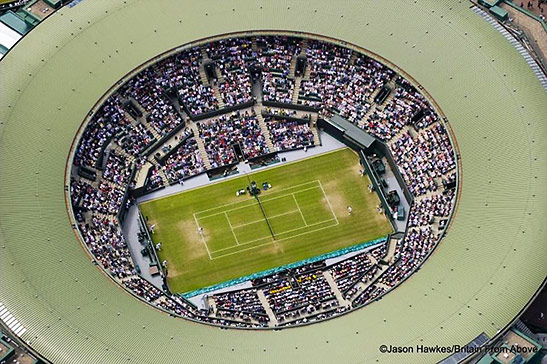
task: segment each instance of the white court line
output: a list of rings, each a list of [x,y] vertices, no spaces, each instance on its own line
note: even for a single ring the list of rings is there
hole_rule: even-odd
[[[222,205],[204,210],[195,213],[194,215],[198,215],[200,214],[208,211],[220,209],[220,208],[242,203],[247,201],[251,201],[254,200],[254,196],[249,198],[241,201],[238,201]],[[308,182],[296,185],[275,191],[272,193],[276,193],[292,189],[313,183],[320,182],[319,180],[314,180]],[[276,198],[273,198],[269,199],[261,199],[261,201],[269,201],[274,199]],[[216,214],[205,216],[207,217],[223,213],[221,212]],[[253,204],[249,205],[244,206],[244,207],[253,206],[251,205]],[[198,218],[202,220],[203,217]],[[232,209],[230,210],[226,210],[229,211],[234,210]]]
[[[229,212],[255,206],[258,206],[258,203],[254,204],[250,204],[226,210],[216,213],[208,215],[201,217],[197,218],[200,220],[211,217],[223,214]],[[287,195],[278,196],[265,201],[265,202],[274,200],[282,198],[287,196],[290,194],[285,194]],[[313,188],[319,188],[319,186],[315,187]],[[254,197],[252,200],[255,201]],[[244,201],[248,201],[250,200],[246,200]],[[243,202],[242,200],[240,203]]]
[[[260,247],[266,245],[274,243],[274,241],[270,241],[272,242],[269,242],[254,246],[236,251],[231,253],[227,253],[222,255],[213,257],[212,260],[213,260],[225,257],[243,252]],[[323,227],[306,232],[295,235],[285,238],[276,240],[277,242],[293,238],[314,232],[315,232],[336,226],[340,223],[336,222],[335,224]],[[327,220],[330,221],[334,221],[334,219],[330,219],[332,220]]]
[[[318,186],[308,188],[281,196],[277,196],[261,201],[266,202],[289,196],[292,196],[299,210],[297,210],[270,217],[269,219],[276,217],[285,215],[299,211],[304,222],[305,226],[282,232],[276,235],[283,235],[309,227],[327,223],[325,222],[335,221],[335,224],[294,235],[285,238],[273,240],[272,241],[230,253],[224,254],[217,257],[212,257],[211,253],[215,254],[222,251],[234,249],[235,245],[213,251],[210,251],[201,231],[200,234],[203,242],[207,250],[210,260],[212,260],[235,254],[276,242],[285,240],[311,233],[328,228],[339,225],[339,222],[335,214],[331,204],[320,180],[316,180],[275,191],[276,193],[317,182]],[[334,218],[311,224],[307,224],[299,205],[294,195],[314,188],[321,188],[323,194]],[[209,211],[236,204],[240,204],[255,198],[251,198],[246,200],[236,202],[205,210],[193,214],[196,224],[199,228],[198,220],[214,216],[221,214],[225,215],[236,240],[236,246],[248,245],[261,240],[269,239],[273,239],[270,235],[243,243],[239,243],[234,231],[234,227],[232,226],[227,213],[231,211],[252,206],[254,205],[247,205],[231,209],[221,212],[205,216],[198,219],[196,215],[200,213]],[[256,221],[236,226],[235,228],[266,220],[261,219]]]
[[[292,195],[292,196],[297,207],[299,212],[300,212],[301,217],[306,227],[308,226],[308,225],[301,210],[299,205],[293,192]]]
[[[208,215],[201,217],[197,219],[200,220],[211,217],[223,214],[224,213],[229,212],[258,205],[258,203],[255,205],[256,204],[251,204],[233,208],[231,209]],[[268,199],[260,199],[263,204],[267,202],[273,201],[279,199],[292,195],[292,193],[288,193],[290,194],[285,194],[280,196],[276,196]],[[316,186],[300,190],[293,193],[298,193],[303,192],[314,189],[320,188],[319,184],[318,186]],[[245,202],[241,201],[237,203],[240,203]],[[195,214],[199,214],[202,212],[199,212]],[[250,199],[246,200],[245,201],[250,201],[248,200]]]
[[[282,235],[299,230],[303,229],[307,227],[311,227],[322,224],[327,222],[334,221],[336,221],[333,219],[328,219],[323,221],[314,223],[313,224],[309,224],[306,226],[289,230],[276,234],[277,235]],[[282,238],[284,239],[277,239],[277,241],[288,239],[286,238]],[[338,225],[338,224],[337,220],[335,225],[332,226]],[[288,237],[291,238],[294,236],[290,236],[292,237]],[[294,235],[297,236],[299,235]]]
[[[250,202],[254,202],[255,200],[254,198],[251,198],[235,202],[228,204],[222,205],[218,207],[200,211],[195,213],[194,214],[194,215],[198,215],[208,211],[221,209],[221,208],[237,204],[241,204],[249,201]],[[214,213],[209,215],[198,217],[199,220],[218,215],[225,213],[223,212],[228,212],[239,209],[253,206],[256,204],[250,203],[239,207],[221,211],[217,213]]]
[[[233,226],[234,229],[257,223],[260,222],[265,222],[265,220],[263,217],[262,219],[256,220],[251,222],[245,223],[238,225]],[[300,211],[298,210],[293,210],[288,212],[276,215],[269,217],[266,218],[271,219],[294,213]]]
[[[197,219],[195,214],[193,214],[194,218],[195,221],[198,229],[198,232],[201,237],[202,241],[206,248],[207,252],[209,256],[209,259],[212,260],[211,252],[210,252],[206,242],[201,231],[200,226]]]
[[[267,197],[269,196],[266,196],[266,198],[261,198],[261,201],[262,203],[267,202],[283,197],[289,196],[293,194],[294,193],[298,193],[303,192],[314,189],[320,188],[320,186],[318,185],[316,186],[307,188],[296,191],[297,192],[288,193],[284,195],[276,197],[268,198]],[[319,182],[318,180],[315,182]],[[292,189],[291,187],[290,189]],[[277,192],[279,192],[278,190]]]
[[[331,204],[328,198],[327,194],[326,194],[321,182],[318,180],[320,186],[326,199],[328,205],[338,225],[338,220],[334,212]]]
[[[224,212],[224,214],[229,225],[236,242],[236,246],[239,246],[239,242],[236,235],[234,231],[234,229],[226,212]]]
[[[311,227],[332,221],[336,221],[333,219],[329,219],[323,221],[293,229],[282,232],[278,234],[276,234],[276,236],[285,234],[306,228],[307,227]],[[266,238],[272,239],[271,235],[270,235],[263,237],[239,244],[239,246],[247,245],[261,240],[268,239]],[[212,251],[213,254],[222,251],[232,249],[235,247],[233,246],[224,248]],[[297,234],[299,235],[296,235],[285,238],[279,239],[274,240],[276,241],[281,241],[297,236],[301,235],[302,234]],[[330,225],[330,226],[334,226],[338,225],[338,221],[334,225]],[[312,230],[311,232],[315,231],[316,230]]]

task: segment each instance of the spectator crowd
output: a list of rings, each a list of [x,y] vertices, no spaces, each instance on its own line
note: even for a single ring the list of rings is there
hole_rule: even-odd
[[[174,151],[165,162],[164,165],[165,172],[170,183],[171,183],[202,173],[205,169],[204,162],[199,151],[196,139],[191,131],[187,129],[181,137],[181,141]]]
[[[355,53],[350,49],[319,41],[310,41],[306,50],[309,77],[303,79],[299,93],[299,103],[307,106],[318,107],[323,115],[328,116],[337,113],[351,122],[356,123],[362,119],[370,108],[372,103],[370,98],[374,91],[380,88],[390,81],[394,74],[392,70],[368,57]]]
[[[296,57],[301,51],[301,47],[300,40],[288,37],[273,36],[271,37],[257,37],[258,53],[258,61],[262,68],[261,76],[262,86],[263,100],[291,104],[295,85],[294,74],[291,74],[291,64],[294,72],[296,61]]]
[[[73,163],[76,169],[83,168],[96,172],[96,180],[74,175],[68,188],[81,237],[98,264],[114,278],[137,296],[163,310],[217,325],[240,327],[264,327],[272,325],[265,306],[270,308],[279,326],[305,323],[339,314],[377,299],[408,277],[432,251],[440,238],[439,221],[449,217],[454,205],[455,192],[444,187],[456,180],[456,158],[448,132],[425,97],[403,78],[397,78],[392,96],[382,105],[373,105],[372,95],[395,78],[395,73],[387,67],[367,57],[340,46],[310,39],[305,47],[300,39],[278,36],[255,38],[237,38],[213,42],[201,49],[197,47],[184,50],[140,71],[103,102],[88,122],[76,147]],[[213,88],[200,72],[204,53],[214,62],[221,101],[227,106],[236,106],[253,100],[251,74],[253,67],[260,67],[263,100],[291,104],[296,85],[293,73],[297,55],[307,55],[307,68],[298,93],[298,103],[318,108],[322,117],[338,114],[363,128],[367,132],[386,142],[405,182],[415,199],[409,213],[407,234],[397,243],[389,262],[383,262],[387,255],[387,244],[351,256],[328,266],[323,262],[284,271],[252,282],[253,287],[230,292],[214,293],[210,296],[211,309],[200,310],[184,299],[157,288],[138,274],[121,229],[117,214],[133,202],[127,195],[133,185],[132,172],[151,162],[141,155],[161,137],[170,138],[177,130],[176,144],[163,151],[170,154],[149,169],[149,187],[154,189],[205,172],[205,155],[213,168],[234,164],[241,158],[250,159],[270,153],[269,140],[277,152],[313,146],[314,138],[309,119],[298,118],[295,110],[278,115],[272,108],[266,111],[263,130],[253,108],[223,113],[197,124],[197,136],[190,127],[183,129],[183,114],[175,101],[178,97],[183,110],[194,116],[220,110]],[[330,274],[343,297],[340,301],[327,278]],[[134,105],[143,115],[134,115],[129,105]],[[205,154],[200,153],[201,142],[205,148]]]
[[[236,145],[241,151],[245,159],[253,158],[270,152],[255,113],[253,109],[244,112],[236,111],[229,114],[225,114],[208,122],[199,124],[199,136],[203,140],[208,157],[212,167],[214,168],[234,163],[238,160],[235,149]]]
[[[161,136],[166,135],[182,122],[182,118],[173,105],[167,94],[168,88],[161,81],[162,77],[152,65],[134,76],[119,89],[119,94],[125,99],[134,99],[144,110],[147,113],[146,118],[147,123]]]
[[[309,147],[314,145],[314,135],[310,127],[307,122],[292,121],[284,120],[285,119],[278,120],[271,118],[266,118],[265,121],[267,125],[271,139],[276,151],[283,151],[297,149],[305,147]]]
[[[220,74],[218,78],[218,87],[223,103],[227,106],[234,106],[252,101],[252,86],[249,68],[250,61],[257,57],[252,48],[252,42],[250,38],[231,38],[226,40],[221,40],[211,43],[207,46],[206,51],[209,56],[214,62]]]
[[[157,63],[155,67],[159,76],[158,81],[162,89],[176,89],[179,97],[182,103],[191,115],[198,115],[219,109],[219,103],[215,96],[214,91],[210,85],[203,83],[200,73],[200,63],[202,60],[202,55],[199,47],[193,47],[193,48],[177,53]]]

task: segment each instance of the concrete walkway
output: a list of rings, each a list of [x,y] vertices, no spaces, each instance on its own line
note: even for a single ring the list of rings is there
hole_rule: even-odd
[[[401,220],[394,219],[398,231],[405,231],[408,218],[409,217],[410,207],[409,201],[407,201],[403,192],[403,187],[399,183],[394,174],[385,156],[382,160],[386,168],[386,172],[382,177],[386,182],[388,187],[386,190],[388,191],[395,190],[398,194],[400,198],[400,203],[403,207],[405,211],[404,220],[400,221]]]
[[[270,320],[269,322],[269,326],[274,327],[275,325],[276,327],[278,322],[276,317],[267,300],[262,290],[257,290],[257,294],[260,301],[265,309],[268,316]]]
[[[138,212],[136,205],[133,205],[128,211],[127,215],[122,228],[123,233],[134,263],[134,264],[139,266],[141,270],[141,276],[158,288],[161,289],[163,281],[160,275],[152,276],[149,271],[150,258],[142,255],[140,251],[144,246],[139,243],[138,238],[139,229]]]
[[[392,238],[389,240],[389,244],[388,251],[385,258],[386,261],[391,263],[394,257],[397,246],[399,242],[399,240],[394,238]]]
[[[337,299],[340,306],[343,307],[349,307],[351,302],[345,299],[344,299],[333,277],[329,271],[325,270],[323,273],[323,275],[327,281],[329,285],[333,291]]]

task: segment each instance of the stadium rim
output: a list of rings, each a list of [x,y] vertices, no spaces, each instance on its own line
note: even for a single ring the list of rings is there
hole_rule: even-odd
[[[76,225],[76,221],[70,201],[70,176],[76,149],[81,138],[89,122],[95,113],[108,97],[114,93],[124,83],[149,66],[180,51],[205,44],[214,41],[231,37],[248,37],[262,35],[271,35],[292,36],[329,42],[361,53],[381,63],[386,65],[399,74],[416,87],[432,106],[439,116],[439,123],[445,127],[447,131],[454,150],[454,156],[457,164],[456,173],[456,192],[454,204],[448,219],[448,223],[442,235],[435,244],[434,248],[429,251],[422,263],[415,268],[412,274],[400,282],[397,286],[401,285],[424,265],[442,242],[445,235],[449,231],[458,209],[461,191],[462,172],[459,148],[450,125],[446,116],[438,104],[425,88],[410,75],[387,59],[371,51],[348,42],[327,36],[304,32],[261,30],[234,32],[225,33],[193,41],[170,49],[144,62],[127,73],[105,92],[101,98],[97,101],[82,122],[72,142],[65,169],[65,202],[67,213],[77,239],[82,248],[93,262],[97,262],[88,250],[80,231]],[[128,290],[110,276],[99,263],[98,266],[110,281],[143,303],[165,313],[171,313],[148,303]],[[176,315],[179,319],[194,321],[201,324],[204,322]],[[234,328],[240,330],[255,330],[258,328]],[[345,315],[359,309],[354,309],[343,313]],[[207,249],[208,254],[211,259],[211,252]],[[223,180],[212,182],[217,184]],[[216,327],[217,325],[205,323]],[[369,304],[359,307],[363,308]],[[298,327],[303,325],[295,325]]]
[[[465,25],[475,25],[481,23],[477,20],[471,19],[465,19],[465,21],[461,18],[460,17],[460,21],[464,22]],[[512,60],[516,59],[516,55],[510,54],[508,55],[504,55],[503,58],[508,59],[512,59]],[[51,349],[47,351],[48,355],[49,355],[53,356],[57,354],[58,356],[58,353],[56,353],[52,350]],[[499,47],[500,43],[497,39],[492,39],[492,42],[496,44],[494,45]],[[457,11],[458,10],[462,10],[461,8],[465,7],[463,6],[458,6],[457,4],[453,4]],[[525,306],[526,306],[531,302],[527,299],[531,297],[528,295],[526,295],[527,303]],[[473,32],[469,34],[476,37],[476,34],[474,34],[477,29],[473,29]],[[542,289],[541,288],[545,283],[545,279],[540,285],[538,289]],[[79,354],[77,353],[71,353],[71,357],[77,357],[75,356]],[[507,83],[507,85],[509,85],[514,82],[511,81],[510,79]],[[542,179],[544,176],[544,174],[540,171]],[[507,322],[502,316],[501,320]],[[511,313],[514,313],[515,310],[511,309]],[[22,44],[21,47],[25,46],[27,44]],[[518,65],[514,66],[518,68],[515,69],[519,69]],[[543,101],[542,97],[538,100]],[[535,298],[535,295],[537,295],[537,291],[536,290],[536,294],[533,295]],[[439,8],[435,7],[434,9],[436,10]],[[470,14],[465,13],[464,15],[468,15]],[[537,206],[533,206],[536,207],[535,211],[536,209],[537,211]],[[41,331],[39,330],[32,330],[35,331]],[[488,35],[491,35],[491,33],[488,33]],[[532,120],[534,121],[538,120],[536,119]],[[21,312],[25,310],[19,310]],[[40,343],[36,344],[36,345],[40,345]],[[542,194],[540,197],[543,198]],[[521,71],[523,69],[521,68],[520,68]],[[537,100],[537,98],[533,99],[536,100]],[[453,30],[454,32],[457,30]],[[509,106],[507,109],[509,110]],[[535,283],[534,286],[535,287],[536,287]],[[443,10],[442,7],[441,10]],[[452,8],[449,9],[452,10]],[[54,20],[50,21],[53,22],[53,21]],[[460,30],[459,27],[458,30]],[[488,29],[487,32],[489,32]],[[536,126],[535,123],[534,126]],[[528,150],[531,151],[531,150],[532,149]],[[472,159],[472,157],[469,158]],[[6,64],[8,63],[3,63]],[[525,92],[526,94],[526,89]],[[515,105],[510,105],[513,106]],[[530,181],[531,182],[534,180]],[[9,246],[9,241],[8,244]]]

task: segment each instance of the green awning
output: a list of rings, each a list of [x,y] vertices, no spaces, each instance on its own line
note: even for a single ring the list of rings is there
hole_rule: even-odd
[[[493,15],[497,18],[504,21],[507,20],[508,16],[508,12],[504,9],[498,6],[492,6],[489,11]]]
[[[0,16],[0,21],[15,31],[22,35],[27,34],[33,27],[27,23],[11,10]]]

